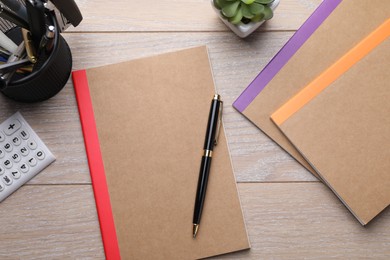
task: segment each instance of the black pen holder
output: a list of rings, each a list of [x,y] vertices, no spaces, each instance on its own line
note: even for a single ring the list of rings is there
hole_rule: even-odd
[[[60,35],[58,26],[53,18],[55,29],[55,34],[53,46],[51,52],[48,54],[45,53],[38,56],[38,60],[34,65],[31,73],[27,75],[14,75],[6,88],[1,91],[4,95],[17,101],[24,102],[36,102],[46,100],[57,94],[66,84],[70,76],[72,67],[72,57],[70,49],[64,38]],[[4,33],[18,45],[23,41],[23,38],[19,27],[14,27]]]

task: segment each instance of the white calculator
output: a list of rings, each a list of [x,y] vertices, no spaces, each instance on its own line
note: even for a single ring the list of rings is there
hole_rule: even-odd
[[[25,120],[19,112],[18,112],[0,124],[0,202],[2,201],[11,194],[36,175],[56,159],[53,155],[27,122]]]

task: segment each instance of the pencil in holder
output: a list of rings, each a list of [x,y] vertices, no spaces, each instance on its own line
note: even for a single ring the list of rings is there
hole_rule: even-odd
[[[57,30],[55,30],[55,35],[52,49],[49,55],[40,55],[36,63],[34,64],[32,72],[27,75],[14,75],[6,87],[2,91],[3,94],[17,101],[26,102],[36,102],[45,100],[52,97],[62,90],[69,78],[72,67],[72,59],[71,52],[67,43]],[[16,27],[7,32],[6,35],[17,43],[23,42],[20,31],[20,28]]]
[[[17,101],[24,102],[37,102],[49,99],[61,91],[66,84],[70,76],[72,68],[72,55],[69,47],[67,43],[60,33],[66,29],[64,21],[70,24],[76,25],[83,19],[77,8],[74,16],[70,14],[71,22],[67,21],[63,14],[56,9],[56,12],[45,9],[45,15],[40,23],[45,25],[46,33],[38,39],[34,39],[34,27],[37,21],[29,19],[29,24],[16,23],[8,19],[0,18],[0,28],[3,33],[19,47],[5,58],[6,64],[0,66],[0,91],[6,96]],[[62,1],[56,0],[54,2],[69,15],[69,5],[67,1]],[[34,55],[30,55],[31,46],[35,50]],[[42,33],[38,31],[35,35],[39,35]],[[16,69],[11,69],[15,63]],[[19,52],[23,54],[18,57]],[[30,66],[21,67],[26,64]],[[43,27],[38,25],[38,29]],[[75,8],[72,4],[70,7]],[[15,57],[15,61],[11,60]]]

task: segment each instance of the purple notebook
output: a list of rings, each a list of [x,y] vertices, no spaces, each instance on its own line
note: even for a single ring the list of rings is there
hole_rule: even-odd
[[[332,12],[342,0],[324,0],[314,12],[282,48],[266,66],[236,100],[233,105],[238,111],[243,112],[247,107],[265,87],[288,61],[298,50]]]

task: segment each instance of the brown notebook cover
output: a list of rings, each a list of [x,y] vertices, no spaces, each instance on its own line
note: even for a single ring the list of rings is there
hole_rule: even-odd
[[[317,76],[337,60],[350,49],[387,19],[390,17],[390,1],[386,0],[343,0],[329,16],[296,53],[270,82],[257,96],[243,112],[246,117],[314,174],[316,173],[287,139],[272,122],[270,119],[270,115],[291,97],[308,84]]]
[[[222,127],[218,145],[214,148],[213,159],[199,233],[195,240],[192,235],[192,221],[196,191],[204,139],[210,106],[215,90],[206,47],[197,47],[191,49],[75,72],[73,76],[87,148],[88,130],[92,125],[85,105],[89,90],[104,167],[105,177],[90,168],[106,254],[111,259],[116,259],[120,256],[124,259],[189,259],[202,258],[249,248],[249,244],[223,127]],[[108,202],[104,200],[104,186],[99,185],[106,180]],[[89,160],[93,167],[95,156],[91,155]],[[115,225],[115,233],[110,222],[112,218]],[[89,148],[88,156],[96,150]],[[117,239],[119,247],[114,244]]]
[[[389,86],[390,78],[390,19],[389,19],[315,79],[270,116],[274,122],[301,153],[322,178],[364,226],[390,204],[390,90]]]

